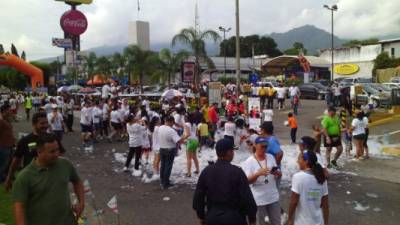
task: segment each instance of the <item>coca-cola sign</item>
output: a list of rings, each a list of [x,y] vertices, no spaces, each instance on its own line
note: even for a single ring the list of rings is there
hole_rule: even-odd
[[[78,36],[82,34],[86,31],[88,23],[86,18],[85,15],[81,12],[77,10],[69,10],[63,14],[60,20],[60,24],[64,32],[68,33],[69,34]]]

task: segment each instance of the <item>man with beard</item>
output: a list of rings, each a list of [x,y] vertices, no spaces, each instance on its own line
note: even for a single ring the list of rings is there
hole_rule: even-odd
[[[18,141],[16,150],[11,163],[5,183],[6,190],[10,190],[14,176],[15,171],[18,169],[22,161],[22,168],[28,166],[31,162],[37,155],[37,141],[40,134],[46,134],[49,127],[47,116],[46,112],[38,112],[40,113],[35,113],[32,117],[33,132],[22,138]],[[60,149],[60,153],[63,154],[65,150],[59,142]]]

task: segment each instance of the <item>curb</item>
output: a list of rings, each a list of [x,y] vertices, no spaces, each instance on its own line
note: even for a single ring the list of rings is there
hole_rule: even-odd
[[[400,118],[400,115],[395,115],[382,119],[377,120],[367,125],[370,127],[381,125],[391,121],[392,120]]]

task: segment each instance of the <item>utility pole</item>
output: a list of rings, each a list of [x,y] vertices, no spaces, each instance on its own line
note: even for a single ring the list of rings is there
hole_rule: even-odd
[[[327,5],[324,5],[324,9],[325,8],[331,11],[331,76],[330,80],[333,81],[334,79],[334,11],[337,11],[338,9],[337,5],[332,5],[331,7]]]
[[[235,0],[236,5],[235,9],[236,7],[236,93],[237,97],[239,97],[240,87],[240,47],[240,26],[239,21],[240,23],[239,16],[239,0]]]
[[[230,31],[232,29],[230,28],[225,28],[221,26],[220,25],[219,30],[223,32],[223,41],[224,45],[223,43],[224,60],[224,78],[226,78],[226,41],[225,43],[226,39],[226,33]]]

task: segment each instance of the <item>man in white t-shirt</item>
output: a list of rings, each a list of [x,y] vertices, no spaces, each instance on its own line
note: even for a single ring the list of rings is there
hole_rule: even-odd
[[[47,117],[49,125],[50,130],[56,135],[59,141],[61,141],[63,136],[64,130],[64,123],[62,115],[58,110],[58,106],[55,104],[53,104],[52,107],[52,112],[47,114]]]
[[[277,166],[274,156],[270,154],[266,154],[265,151],[267,144],[267,139],[263,138],[256,138],[254,147],[255,151],[254,155],[249,156],[247,160],[242,163],[242,168],[246,175],[253,195],[257,205],[257,225],[266,225],[265,218],[267,215],[271,225],[281,225],[281,210],[279,202],[279,193],[277,188],[275,179],[282,175]]]
[[[165,119],[165,125],[160,126],[158,130],[158,134],[160,150],[160,157],[161,161],[160,170],[160,177],[162,189],[167,189],[172,186],[173,186],[170,181],[170,177],[174,160],[177,153],[177,145],[182,143],[188,138],[188,134],[184,134],[181,138],[177,133],[172,127],[175,122],[174,118],[171,116],[167,116]]]
[[[101,135],[102,125],[103,112],[102,110],[99,102],[97,101],[96,100],[96,105],[92,108],[91,115],[92,113],[92,118],[94,130],[93,134],[93,138],[95,141],[97,137],[100,133]]]
[[[80,120],[81,130],[81,136],[84,147],[85,146],[89,140],[93,131],[92,128],[92,118],[91,109],[89,108],[90,104],[90,102],[85,101],[83,106],[81,110],[81,116]]]
[[[224,138],[226,138],[232,140],[234,142],[235,142],[234,139],[236,132],[236,123],[235,125],[233,117],[229,117],[227,122],[225,123],[224,128]]]
[[[277,93],[278,105],[278,109],[280,110],[284,108],[284,101],[286,97],[286,90],[281,84],[279,88],[277,88]]]
[[[103,99],[107,99],[108,98],[111,91],[111,89],[109,85],[107,84],[105,84],[102,88],[102,97]]]

